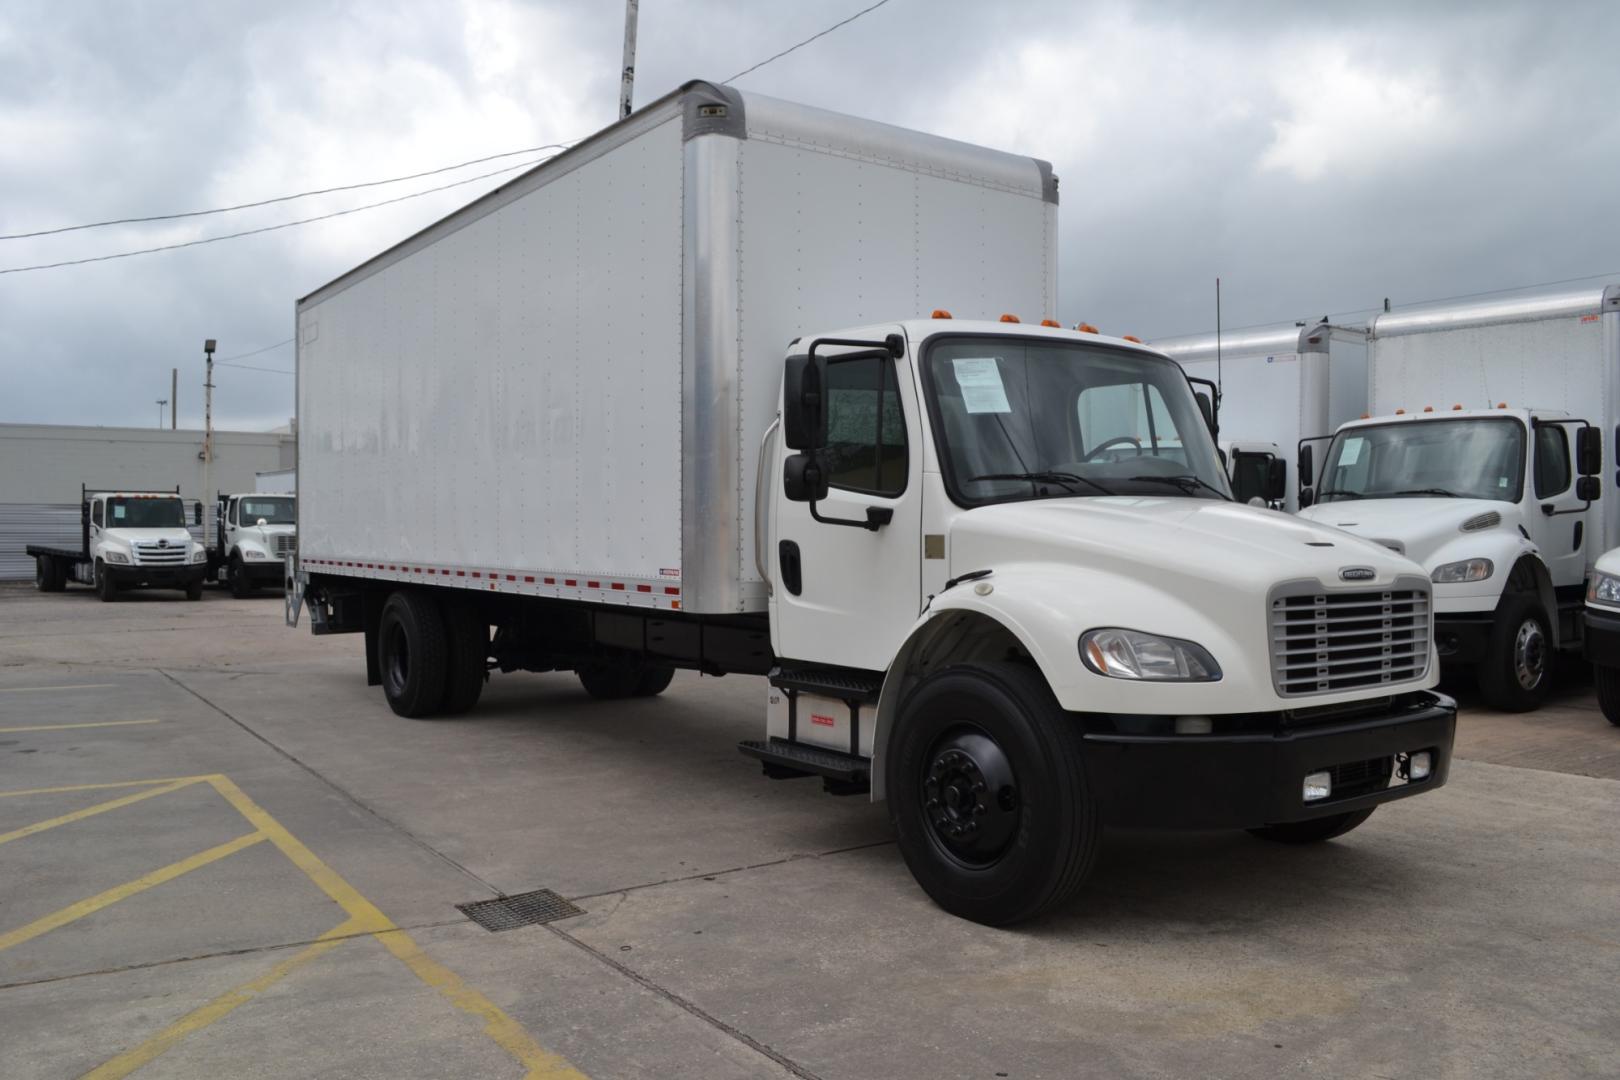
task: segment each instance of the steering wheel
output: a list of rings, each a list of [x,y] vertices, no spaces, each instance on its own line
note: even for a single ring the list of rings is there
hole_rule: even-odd
[[[1132,436],[1119,436],[1107,440],[1090,451],[1084,458],[1084,462],[1091,462],[1101,453],[1118,444],[1131,444],[1139,453],[1142,447],[1140,440]]]

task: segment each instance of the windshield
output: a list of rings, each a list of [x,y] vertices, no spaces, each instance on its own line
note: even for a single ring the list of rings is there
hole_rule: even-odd
[[[1328,449],[1317,497],[1322,502],[1352,499],[1412,497],[1451,497],[1518,502],[1521,493],[1524,459],[1524,427],[1519,421],[1509,418],[1409,421],[1340,431]]]
[[[1080,343],[994,338],[946,338],[930,348],[924,371],[946,483],[956,503],[970,505],[1053,496],[1140,495],[1229,499],[1228,484],[1193,394],[1181,369],[1168,359]]]
[[[178,498],[115,497],[107,500],[107,526],[115,528],[185,527],[184,503]]]
[[[268,525],[295,524],[295,501],[292,497],[283,496],[279,497],[246,497],[241,500],[239,515],[239,522],[243,525],[256,525],[261,517]]]

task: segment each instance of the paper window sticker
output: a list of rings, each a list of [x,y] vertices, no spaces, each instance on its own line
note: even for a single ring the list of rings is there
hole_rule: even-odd
[[[126,507],[121,504],[115,504],[112,506],[113,514],[113,518],[117,520],[125,518]]]
[[[970,414],[1008,414],[1012,411],[1000,373],[997,358],[957,358],[952,361],[955,378],[961,391],[965,411]]]
[[[1341,467],[1350,467],[1358,464],[1366,440],[1359,438],[1352,438],[1345,441],[1338,464]]]

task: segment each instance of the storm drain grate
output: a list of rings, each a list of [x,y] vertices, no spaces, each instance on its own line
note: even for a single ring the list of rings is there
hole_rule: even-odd
[[[520,894],[456,905],[468,917],[491,932],[505,931],[585,914],[585,911],[550,889],[542,889]]]

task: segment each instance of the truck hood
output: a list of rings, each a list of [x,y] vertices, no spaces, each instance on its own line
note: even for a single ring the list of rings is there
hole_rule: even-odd
[[[169,545],[187,549],[193,540],[188,531],[182,527],[160,527],[158,528],[108,528],[103,530],[101,538],[105,541],[114,541],[128,546],[137,540],[146,543],[168,540]]]
[[[1460,526],[1466,521],[1494,511],[1500,515],[1501,523],[1481,531],[1514,530],[1521,520],[1518,506],[1507,502],[1439,497],[1415,498],[1347,500],[1314,505],[1298,514],[1300,518],[1341,529],[1376,542],[1397,545],[1408,557],[1432,570],[1432,563],[1444,548],[1462,536]]]
[[[1173,589],[1178,578],[1226,585],[1250,598],[1278,582],[1310,578],[1329,586],[1344,587],[1341,571],[1349,567],[1372,569],[1374,577],[1356,582],[1364,587],[1388,584],[1401,575],[1425,576],[1419,567],[1392,550],[1349,533],[1274,511],[1215,500],[1153,497],[1102,497],[1029,501],[976,508],[958,517],[952,527],[950,550],[952,575],[997,567],[1011,561],[1071,563],[1111,573],[1147,577]]]

